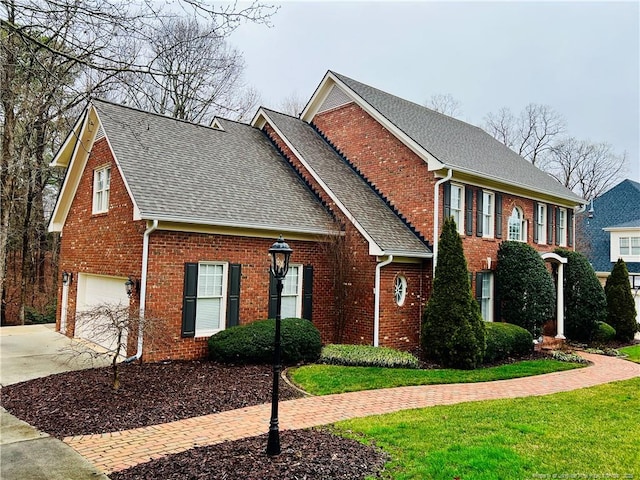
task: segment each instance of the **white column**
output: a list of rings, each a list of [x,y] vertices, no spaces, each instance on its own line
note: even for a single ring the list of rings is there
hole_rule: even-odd
[[[60,327],[60,333],[66,334],[67,306],[68,308],[68,294],[69,286],[65,283],[62,288],[61,310]]]
[[[563,291],[564,275],[563,271],[564,267],[563,263],[558,263],[557,286],[557,332],[556,339],[567,339],[564,335],[564,302]]]

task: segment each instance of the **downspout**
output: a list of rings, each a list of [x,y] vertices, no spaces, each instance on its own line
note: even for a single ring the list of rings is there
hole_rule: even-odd
[[[446,176],[435,183],[434,190],[434,222],[433,245],[433,277],[435,277],[435,271],[437,262],[438,252],[439,230],[439,186],[452,178],[452,170],[450,167]]]
[[[158,220],[156,219],[150,227],[145,230],[143,237],[143,245],[142,266],[140,288],[140,301],[139,324],[137,344],[137,350],[136,354],[125,359],[123,363],[128,363],[140,359],[142,355],[143,347],[144,321],[146,298],[147,275],[149,247],[149,236],[158,228]]]
[[[381,268],[389,264],[393,261],[393,255],[389,254],[387,259],[377,264],[375,272],[374,301],[374,331],[373,346],[378,348],[379,344],[379,334],[380,312],[380,282]]]

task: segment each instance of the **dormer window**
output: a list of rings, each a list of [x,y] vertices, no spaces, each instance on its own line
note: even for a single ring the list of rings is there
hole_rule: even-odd
[[[109,207],[110,173],[110,166],[107,166],[94,170],[93,195],[93,205],[92,212],[93,214],[106,213]]]

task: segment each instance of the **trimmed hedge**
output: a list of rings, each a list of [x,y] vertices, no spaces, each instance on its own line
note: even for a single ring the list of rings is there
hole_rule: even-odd
[[[371,366],[391,368],[419,368],[419,360],[409,353],[385,347],[375,347],[367,345],[353,345],[331,344],[325,346],[322,350],[320,358],[320,363],[348,366]]]
[[[484,363],[489,363],[507,358],[527,355],[533,351],[533,337],[530,332],[523,328],[513,324],[498,322],[485,322],[486,334],[486,347],[484,359]]]
[[[269,364],[273,362],[275,331],[275,320],[269,319],[229,328],[211,336],[208,341],[209,353],[209,358],[214,361],[237,364]],[[305,362],[316,362],[320,356],[322,347],[320,334],[317,328],[308,320],[296,318],[289,318],[281,320],[281,358],[282,364],[289,365]]]
[[[635,305],[629,282],[628,270],[625,263],[622,259],[618,259],[606,281],[604,289],[607,301],[607,315],[606,322],[616,330],[616,339],[624,342],[628,342],[632,341],[638,328],[636,317]]]
[[[599,321],[597,323],[596,330],[593,336],[593,341],[597,343],[606,343],[610,342],[614,340],[616,336],[616,330],[612,326],[605,322]]]

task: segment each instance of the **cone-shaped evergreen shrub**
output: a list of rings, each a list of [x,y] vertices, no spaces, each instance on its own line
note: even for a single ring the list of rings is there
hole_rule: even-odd
[[[604,290],[606,295],[608,313],[606,322],[616,330],[616,339],[626,342],[633,340],[637,327],[635,305],[631,291],[627,267],[623,260],[619,259],[607,279]]]
[[[447,367],[467,369],[474,369],[482,363],[485,346],[485,330],[479,307],[471,292],[467,267],[461,240],[456,229],[455,223],[452,218],[445,220],[439,242],[438,262],[436,268],[432,295],[428,302],[423,315],[422,344],[425,354],[429,359]]]
[[[598,322],[605,322],[607,317],[606,300],[603,288],[598,280],[594,270],[585,256],[578,252],[561,249],[556,249],[555,253],[566,258],[569,262],[564,265],[564,276],[565,280],[564,291],[565,319],[565,333],[568,339],[590,343],[598,329]]]
[[[540,335],[544,322],[552,318],[555,308],[556,300],[555,285],[539,253],[526,243],[511,241],[505,241],[500,244],[497,257],[496,280],[496,290],[501,302],[501,314],[504,321],[523,327],[531,333],[535,339]]]

